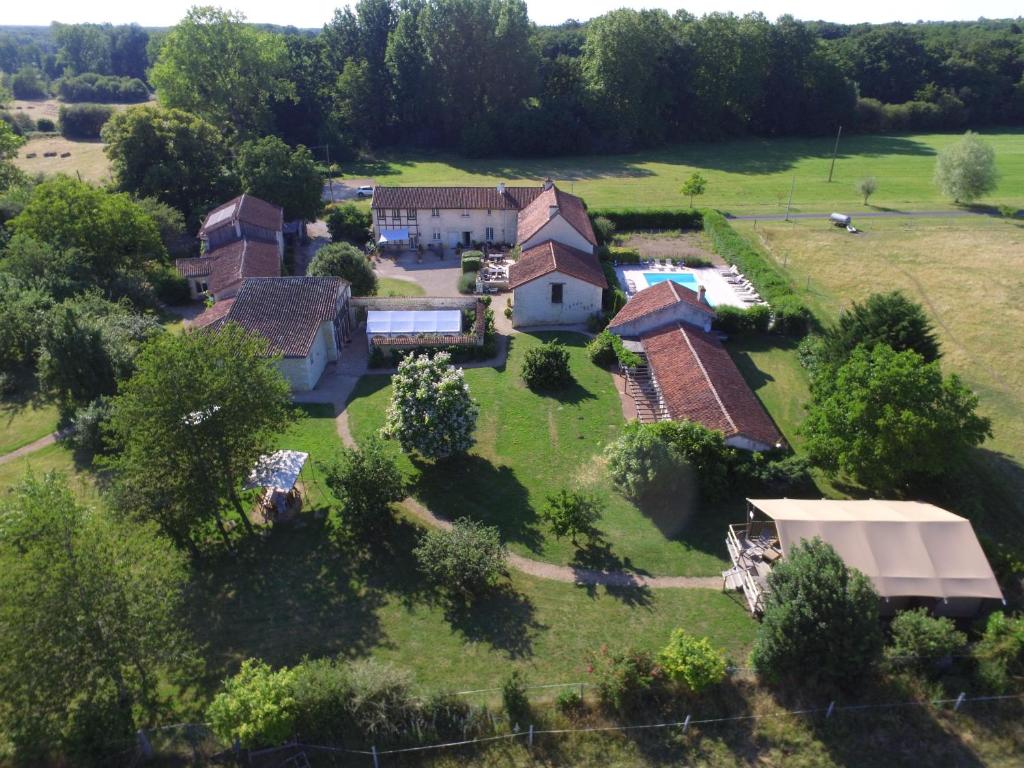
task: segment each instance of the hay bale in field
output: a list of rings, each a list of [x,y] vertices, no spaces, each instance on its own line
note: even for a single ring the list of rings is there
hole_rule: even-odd
[[[55,151],[50,151],[48,152],[44,152],[43,156],[46,157],[56,157],[58,153]]]
[[[62,158],[66,158],[71,156],[71,152],[64,152],[60,154],[61,159]]]
[[[25,158],[30,159],[35,158],[37,157],[37,153],[33,152],[31,153],[27,153]]]

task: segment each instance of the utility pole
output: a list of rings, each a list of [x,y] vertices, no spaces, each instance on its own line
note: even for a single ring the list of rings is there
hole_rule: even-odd
[[[842,129],[841,124],[838,129],[833,151],[828,179],[828,183],[831,183],[833,177],[833,173],[836,160],[836,157]]]
[[[335,200],[333,185],[333,178],[331,172],[331,166],[329,154],[329,144],[325,144],[310,148],[314,150],[324,149],[326,161],[328,182],[330,193],[330,202],[334,204]]]
[[[794,192],[795,188],[795,175],[792,180],[791,189],[787,206],[785,221],[789,221],[790,211]]]

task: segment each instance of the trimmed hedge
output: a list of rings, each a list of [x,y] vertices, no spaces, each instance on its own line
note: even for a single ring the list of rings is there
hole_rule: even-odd
[[[598,218],[605,218],[613,223],[617,231],[626,231],[652,229],[700,230],[704,224],[701,213],[695,210],[667,210],[663,209],[647,210],[625,209],[591,210],[590,215],[592,222]]]
[[[805,335],[811,328],[813,318],[809,310],[794,290],[787,277],[756,248],[733,229],[721,213],[711,210],[704,210],[704,231],[710,235],[714,251],[729,263],[736,265],[755,287],[760,295],[770,303],[775,320],[774,329],[777,333],[798,337]]]
[[[78,76],[64,77],[59,81],[58,92],[62,100],[66,102],[102,102],[135,103],[144,102],[149,99],[150,93],[145,83],[137,78],[101,75],[96,73],[84,73]]]
[[[467,250],[462,253],[461,259],[462,273],[478,272],[481,269],[484,255],[481,251],[473,250]]]
[[[65,137],[91,139],[99,138],[102,127],[113,114],[113,107],[97,104],[75,104],[73,105],[62,105],[59,110],[60,133]]]
[[[716,306],[715,328],[730,335],[767,331],[771,321],[771,311],[768,306],[760,305],[744,308],[727,305]]]

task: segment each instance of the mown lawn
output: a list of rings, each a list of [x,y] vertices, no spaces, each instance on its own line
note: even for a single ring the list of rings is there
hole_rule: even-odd
[[[0,400],[0,455],[11,452],[51,433],[56,430],[59,417],[56,405],[48,401],[41,401],[30,399],[8,399]]]
[[[631,570],[662,575],[718,575],[724,566],[723,525],[742,512],[742,504],[725,504],[717,508],[701,508],[694,498],[682,498],[669,510],[642,510],[622,497],[610,486],[602,451],[625,428],[620,403],[610,375],[590,362],[584,350],[585,336],[565,332],[556,336],[568,346],[576,384],[559,395],[535,394],[523,384],[518,374],[526,351],[556,334],[518,334],[513,337],[507,367],[468,369],[465,374],[472,394],[480,407],[475,446],[468,456],[438,464],[409,459],[393,447],[415,495],[430,508],[449,518],[468,517],[498,526],[511,549],[526,556],[558,563]],[[549,535],[537,515],[549,495],[561,489],[579,487],[591,490],[607,503],[600,525],[608,546],[577,552],[568,540],[560,541]],[[387,376],[366,376],[360,382],[348,407],[351,430],[358,441],[379,431],[391,393]]]
[[[752,336],[738,336],[727,341],[726,347],[749,385],[773,419],[790,445],[798,450],[802,442],[798,429],[806,414],[806,406],[810,398],[808,377],[796,354],[797,342],[777,335],[756,335]]]
[[[383,185],[491,185],[500,181],[535,184],[549,175],[564,188],[584,197],[589,207],[681,208],[689,204],[678,191],[687,177],[696,170],[708,179],[708,189],[698,203],[737,213],[784,213],[794,179],[793,212],[842,210],[854,213],[864,209],[855,186],[862,177],[875,176],[878,188],[870,203],[880,208],[931,210],[953,207],[937,192],[932,181],[936,152],[958,138],[958,134],[918,134],[882,136],[843,136],[832,182],[827,181],[834,137],[738,140],[704,144],[697,143],[630,154],[528,159],[501,158],[469,159],[438,153],[379,153],[374,160],[345,167],[350,178],[369,177]],[[1000,179],[996,191],[978,203],[1024,206],[1024,134],[1019,129],[986,132],[984,136],[995,149]]]
[[[682,626],[708,637],[738,659],[744,659],[757,626],[734,597],[714,590],[592,590],[563,583],[538,580],[513,573],[510,585],[466,610],[451,610],[426,586],[416,570],[411,552],[421,528],[403,519],[368,552],[338,535],[333,516],[319,520],[305,514],[299,526],[274,528],[266,537],[249,537],[238,544],[238,553],[202,563],[194,572],[190,622],[200,643],[205,647],[211,686],[235,669],[243,658],[256,656],[276,665],[297,663],[304,656],[375,657],[411,670],[418,684],[428,690],[464,690],[500,685],[515,667],[523,670],[535,684],[586,681],[586,653],[606,643],[613,648],[633,645],[653,649],[663,646],[673,628]]]
[[[29,471],[38,478],[51,471],[58,472],[66,477],[72,490],[81,501],[91,504],[99,503],[100,499],[96,486],[96,478],[91,472],[76,466],[74,454],[60,443],[48,446],[12,461],[0,465],[0,495],[9,491],[11,487],[17,485]]]
[[[383,277],[379,277],[377,295],[384,297],[413,297],[426,295],[423,287],[417,283],[412,281]]]

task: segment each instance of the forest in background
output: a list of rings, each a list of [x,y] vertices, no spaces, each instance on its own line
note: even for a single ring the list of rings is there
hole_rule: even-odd
[[[274,133],[292,144],[329,145],[336,157],[389,146],[453,150],[470,156],[507,155],[529,156],[619,152],[671,143],[750,135],[768,137],[830,133],[840,125],[860,132],[939,131],[1019,124],[1024,118],[1024,35],[1019,20],[846,25],[799,21],[785,15],[773,23],[760,14],[694,16],[685,12],[617,10],[583,23],[570,20],[558,26],[533,25],[522,0],[362,0],[352,8],[339,9],[321,31],[253,24],[275,83],[285,86],[270,94],[266,113],[237,128],[241,133]],[[130,25],[54,24],[49,27],[0,27],[0,69],[13,95],[28,98],[18,83],[49,93],[72,92],[83,74],[150,81],[167,31]]]

